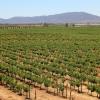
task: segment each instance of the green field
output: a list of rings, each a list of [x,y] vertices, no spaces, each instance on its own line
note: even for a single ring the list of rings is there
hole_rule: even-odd
[[[52,87],[55,91],[55,94],[59,94],[57,90],[61,91],[63,96],[67,97],[67,95],[63,94],[63,93],[67,86],[68,85],[70,89],[74,88],[73,92],[76,89],[79,93],[83,92],[81,87],[85,86],[92,94],[92,92],[97,93],[99,98],[100,94],[100,74],[99,76],[100,70],[100,27],[95,27],[97,26],[91,27],[68,27],[68,28],[64,26],[54,26],[44,27],[40,26],[42,27],[19,28],[9,29],[11,28],[0,29],[0,84],[5,85],[12,90],[14,90],[16,93],[23,94],[25,92],[29,92],[32,86],[38,84],[40,85],[40,88],[45,85],[45,88],[48,92],[48,87]],[[65,87],[66,80],[68,82]],[[22,93],[22,91],[22,90],[25,91]]]

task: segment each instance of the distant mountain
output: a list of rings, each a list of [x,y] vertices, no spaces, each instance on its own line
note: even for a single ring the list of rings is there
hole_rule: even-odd
[[[5,19],[0,18],[0,21],[3,21]]]
[[[3,24],[24,24],[31,23],[29,24],[34,23],[100,23],[100,16],[93,15],[88,13],[82,12],[71,12],[69,13],[56,14],[54,15],[42,16],[28,17],[15,17],[7,19],[0,19],[0,23]]]

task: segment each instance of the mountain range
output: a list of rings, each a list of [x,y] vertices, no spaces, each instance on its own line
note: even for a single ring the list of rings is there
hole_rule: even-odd
[[[27,17],[14,17],[7,19],[0,18],[0,24],[31,24],[34,23],[32,24],[43,23],[56,23],[54,24],[61,23],[100,23],[100,16],[95,15],[84,12],[70,12],[68,13],[64,13],[52,15],[45,16],[41,16]]]

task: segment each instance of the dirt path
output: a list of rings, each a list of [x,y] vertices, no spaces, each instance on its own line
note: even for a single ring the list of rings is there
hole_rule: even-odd
[[[34,98],[35,90],[36,90],[37,96],[37,100],[70,100],[65,98],[63,98],[59,96],[54,96],[52,93],[52,95],[45,92],[47,91],[43,90],[36,89],[33,88],[31,92],[31,96],[33,97],[32,100],[34,100]],[[80,94],[74,91],[73,93],[72,91],[72,95],[74,99],[72,100],[99,100],[95,97],[92,97],[88,95],[82,94]],[[70,96],[69,92],[70,93],[68,90],[68,97],[69,99],[69,94]]]
[[[31,92],[31,96],[32,100],[34,100],[34,99],[35,94],[34,96],[35,92],[36,89],[37,99],[35,100],[69,100],[64,98],[63,98],[59,96],[55,96],[52,94],[45,93],[47,92],[44,90],[40,90],[37,88],[33,88]],[[25,100],[25,97],[23,96],[19,96],[6,88],[2,86],[0,86],[0,100]],[[100,100],[94,97],[92,97],[88,95],[83,94],[79,94],[76,92],[72,92],[72,96],[74,97],[74,100]],[[69,97],[69,94],[68,95]]]
[[[14,93],[6,88],[2,86],[0,86],[0,100],[24,100],[24,97],[18,95]]]

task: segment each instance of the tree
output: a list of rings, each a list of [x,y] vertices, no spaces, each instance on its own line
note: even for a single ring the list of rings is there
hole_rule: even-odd
[[[51,84],[51,80],[50,80],[46,78],[45,80],[44,78],[44,86],[47,87],[47,91],[48,93],[48,88]]]
[[[65,84],[61,83],[59,85],[59,91],[63,92],[62,93],[62,97],[63,96],[64,90],[64,85]]]
[[[24,84],[17,84],[16,89],[20,96],[21,94],[22,96],[23,85]]]
[[[30,91],[29,85],[24,85],[23,88],[24,92],[26,92],[26,99],[30,99],[29,95],[29,91]]]
[[[75,24],[72,24],[72,27],[75,27]]]
[[[100,85],[96,86],[97,97],[100,99],[100,86],[98,86]]]
[[[75,81],[75,84],[78,88],[78,93],[79,91],[80,93],[79,88],[81,84],[81,83],[77,78]]]
[[[48,27],[48,24],[46,23],[43,24],[44,27]]]
[[[34,99],[36,100],[37,98],[36,89],[35,91],[35,98]]]
[[[88,90],[92,91],[91,92],[91,96],[93,91],[94,92],[96,89],[96,85],[94,84],[89,84],[88,86]]]
[[[66,22],[65,27],[68,27],[68,23],[67,24]]]
[[[86,81],[86,75],[83,73],[80,74],[81,78],[80,76],[81,86],[81,94],[82,92],[82,86],[84,81]]]
[[[0,84],[2,84],[2,75],[0,75]]]
[[[56,82],[54,80],[52,83],[52,88],[54,88],[54,96],[56,94],[56,90],[55,90],[57,87]]]
[[[68,85],[67,83],[65,87],[66,89],[66,99],[67,97],[67,93]]]
[[[40,86],[40,91],[42,86],[43,80],[43,78],[42,77],[38,77],[37,80],[37,82]]]
[[[72,92],[71,83],[70,86],[70,95],[69,100],[71,100],[72,96]]]

